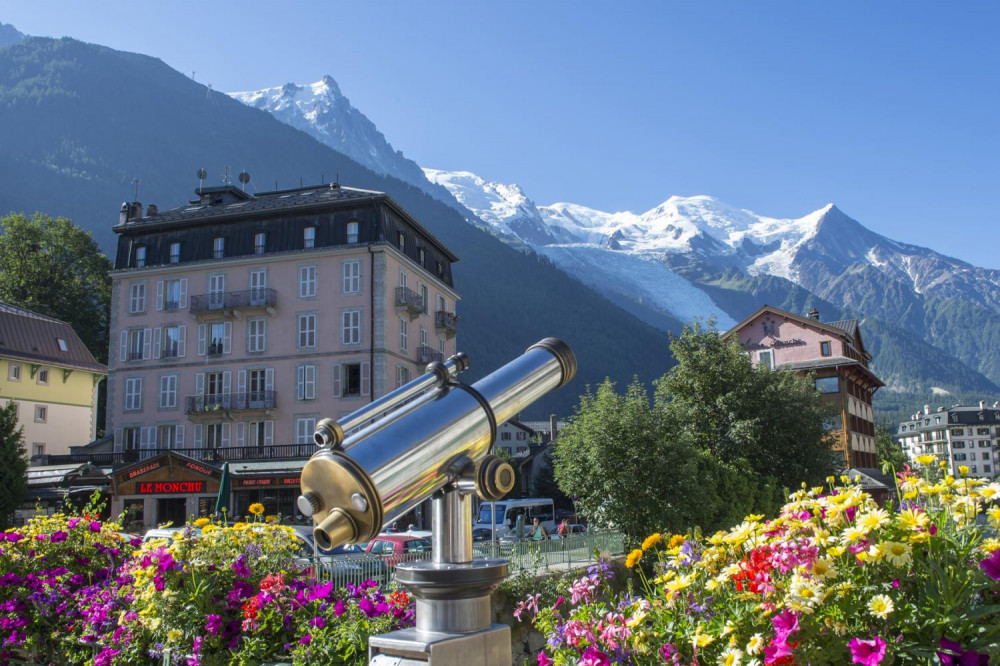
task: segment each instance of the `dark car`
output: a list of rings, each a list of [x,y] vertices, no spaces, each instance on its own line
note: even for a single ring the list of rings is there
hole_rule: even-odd
[[[390,534],[381,534],[376,537],[368,544],[366,552],[371,555],[379,555],[391,569],[399,562],[420,559],[424,556],[429,556],[431,549],[431,543],[429,539],[415,537],[404,533],[394,533]]]

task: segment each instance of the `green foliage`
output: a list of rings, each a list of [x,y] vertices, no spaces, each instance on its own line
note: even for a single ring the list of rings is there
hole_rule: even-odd
[[[100,251],[90,234],[63,217],[55,219],[37,212],[30,218],[22,214],[12,214],[0,219],[0,301],[19,306],[69,323],[93,355],[101,362],[107,362],[109,315],[111,293],[110,262]]]
[[[749,358],[737,345],[724,343],[710,323],[706,330],[696,320],[671,342],[671,350],[679,364],[656,383],[656,407],[683,438],[699,450],[711,452],[724,463],[735,465],[745,462],[759,476],[772,476],[788,488],[801,482],[816,484],[833,472],[833,461],[822,423],[833,412],[815,389],[812,378],[799,376],[789,371],[754,368]]]
[[[21,504],[27,492],[26,474],[28,463],[23,443],[23,427],[18,426],[14,403],[12,401],[0,409],[0,531],[10,526],[13,513]]]
[[[882,424],[876,425],[875,441],[879,466],[888,466],[901,471],[903,467],[907,462],[907,457],[900,445],[892,436],[892,431],[886,426]]]

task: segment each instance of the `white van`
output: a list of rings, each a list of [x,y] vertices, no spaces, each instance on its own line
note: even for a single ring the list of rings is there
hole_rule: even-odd
[[[517,522],[518,516],[523,516],[523,523],[526,529],[530,529],[533,523],[533,519],[537,517],[551,537],[555,532],[554,501],[550,498],[526,498],[522,499],[505,499],[494,503],[486,502],[482,503],[473,529],[485,529],[487,535],[495,523],[497,538],[501,537],[513,529]],[[494,523],[492,513],[494,505],[496,514]]]

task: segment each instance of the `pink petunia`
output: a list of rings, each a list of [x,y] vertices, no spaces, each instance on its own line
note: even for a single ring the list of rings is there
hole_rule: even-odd
[[[995,581],[1000,580],[1000,549],[996,549],[991,552],[990,556],[980,561],[979,566],[989,577]]]
[[[852,659],[852,663],[861,664],[864,666],[876,666],[881,663],[885,655],[886,649],[886,643],[881,637],[877,636],[870,640],[866,640],[855,637],[849,643]]]
[[[555,662],[543,651],[538,654],[537,666],[552,666]]]

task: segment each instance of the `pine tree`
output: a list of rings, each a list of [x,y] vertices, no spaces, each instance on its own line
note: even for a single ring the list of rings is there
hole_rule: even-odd
[[[12,524],[14,510],[20,506],[27,492],[27,484],[26,475],[28,464],[23,443],[23,428],[18,426],[15,405],[12,401],[0,410],[0,530],[4,529]]]

